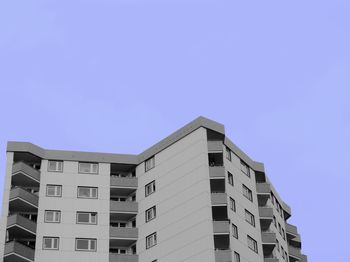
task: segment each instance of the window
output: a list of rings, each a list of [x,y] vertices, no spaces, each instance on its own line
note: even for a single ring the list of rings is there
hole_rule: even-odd
[[[279,206],[280,207],[279,203],[276,199],[276,204],[277,212],[280,212]]]
[[[43,237],[43,249],[48,250],[58,250],[59,248],[59,238],[57,237]]]
[[[62,195],[62,186],[60,185],[47,185],[46,190],[46,196],[51,197],[61,197]]]
[[[233,238],[234,236],[237,240],[238,238],[238,229],[236,225],[232,224],[232,232]]]
[[[281,251],[282,255],[283,260],[285,258],[285,254],[284,249],[285,248],[281,247],[282,253]]]
[[[279,253],[280,251],[280,247],[279,242],[276,238],[276,246]]]
[[[245,210],[245,220],[253,226],[255,227],[255,219],[254,215],[247,210]]]
[[[155,158],[154,156],[150,158],[145,161],[145,172],[146,172],[155,167]]]
[[[83,162],[79,162],[79,173],[90,174],[98,174],[98,163],[91,163]]]
[[[148,222],[152,220],[156,217],[156,206],[154,206],[146,210],[145,214],[145,218],[146,222]]]
[[[242,185],[243,193],[244,196],[252,202],[253,202],[252,192],[249,188],[244,185]]]
[[[286,239],[285,234],[285,232],[283,228],[282,229],[282,236],[284,240]]]
[[[76,220],[78,224],[91,224],[96,225],[97,223],[97,212],[77,212],[77,215]]]
[[[248,247],[255,252],[258,253],[258,248],[256,240],[255,240],[248,235],[247,236]]]
[[[153,234],[147,236],[146,239],[146,249],[148,249],[156,245],[157,243],[157,236],[155,231],[154,233],[151,233]]]
[[[60,223],[61,216],[61,212],[56,210],[45,210],[44,221],[47,223]]]
[[[247,164],[241,160],[240,162],[241,166],[241,171],[249,177],[250,177],[250,170]]]
[[[277,228],[277,226],[276,217],[273,215],[274,226]]]
[[[288,256],[286,251],[284,252],[285,254],[285,260],[288,261]]]
[[[227,158],[230,162],[232,160],[231,156],[231,152],[229,148],[227,146],[226,149],[226,160]]]
[[[153,181],[149,183],[145,186],[145,197],[146,197],[155,192],[156,188],[155,185],[155,181]]]
[[[271,201],[274,206],[275,204],[275,198],[273,193],[271,193]]]
[[[228,183],[233,186],[234,185],[233,176],[229,171],[228,173]]]
[[[235,252],[234,253],[234,262],[240,262],[240,257],[239,253]]]
[[[230,197],[230,209],[235,212],[236,212],[236,208],[235,201],[234,199]]]
[[[96,239],[82,238],[76,238],[76,250],[79,251],[96,251],[97,240]]]
[[[63,172],[63,161],[55,161],[49,160],[48,163],[48,171],[53,172]]]
[[[282,234],[281,230],[281,226],[279,222],[278,225],[279,233]]]
[[[88,187],[78,186],[78,198],[88,198],[97,199],[98,195],[98,188],[96,187]]]
[[[283,209],[281,205],[280,207],[280,212],[281,210],[280,215],[283,220]]]

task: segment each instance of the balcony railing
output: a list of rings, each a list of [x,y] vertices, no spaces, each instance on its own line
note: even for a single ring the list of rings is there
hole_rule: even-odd
[[[276,234],[272,232],[262,232],[262,239],[263,245],[266,244],[271,245],[275,245],[276,243]]]
[[[223,262],[232,261],[232,251],[230,250],[215,250],[215,262]]]
[[[225,168],[222,166],[210,166],[209,169],[210,178],[217,178],[219,177],[224,178],[225,176]]]
[[[259,207],[259,214],[260,218],[265,219],[273,219],[273,209],[269,207]]]
[[[121,187],[134,188],[136,189],[138,185],[138,182],[136,177],[125,177],[111,176],[110,179],[110,185],[113,187]]]
[[[23,229],[32,233],[33,234],[35,234],[37,225],[34,221],[28,219],[20,215],[16,214],[17,215],[12,215],[7,218],[7,229],[14,227],[18,227],[20,230],[24,230]]]
[[[271,195],[270,194],[271,191],[270,184],[266,183],[257,183],[256,186],[257,190],[257,194]]]
[[[34,261],[34,258],[35,250],[18,242],[13,241],[5,244],[4,255],[4,262],[22,262]]]
[[[294,235],[292,236],[297,236],[298,234],[297,227],[293,225],[286,223],[286,230],[287,234]]]
[[[122,212],[131,213],[137,213],[138,209],[138,203],[133,201],[117,201],[111,200],[110,203],[110,211],[113,212],[119,212],[124,213]]]
[[[38,196],[18,187],[15,187],[10,190],[9,207],[10,211],[13,212],[21,212],[32,211],[37,210],[38,204]]]
[[[223,142],[221,141],[208,141],[208,151],[211,152],[218,152],[223,151]]]
[[[109,262],[138,262],[138,255],[134,254],[133,255],[125,254],[120,254],[110,253],[109,256]]]
[[[229,221],[213,221],[213,226],[214,234],[216,233],[223,234],[221,233],[225,233],[229,234],[230,232],[230,226]]]
[[[227,194],[225,193],[212,193],[211,195],[211,199],[212,205],[226,205],[227,203]]]
[[[21,185],[25,185],[25,183],[36,184],[40,182],[40,171],[37,170],[26,164],[22,162],[18,162],[13,165],[12,170],[12,182],[14,185],[24,183]]]
[[[110,237],[113,238],[133,239],[137,239],[138,237],[138,230],[137,228],[119,227],[110,227]]]
[[[289,255],[300,260],[303,258],[301,252],[302,251],[298,248],[296,248],[292,246],[288,245],[288,247]]]

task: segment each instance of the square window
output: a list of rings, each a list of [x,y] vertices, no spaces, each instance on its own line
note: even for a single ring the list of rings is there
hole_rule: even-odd
[[[256,240],[255,240],[248,235],[247,236],[248,247],[255,252],[258,253],[258,248]]]
[[[47,185],[46,188],[46,196],[51,197],[61,197],[62,195],[62,186],[60,185]]]
[[[44,219],[45,222],[48,223],[60,223],[61,215],[61,211],[53,210],[45,210]]]
[[[146,210],[145,215],[146,223],[154,219],[155,217],[156,219],[156,206],[154,206]]]
[[[59,238],[57,237],[43,237],[43,249],[48,250],[58,250],[59,248]]]
[[[146,239],[146,249],[148,249],[156,245],[157,243],[157,235],[155,231],[154,233],[151,233],[153,234],[147,236]]]

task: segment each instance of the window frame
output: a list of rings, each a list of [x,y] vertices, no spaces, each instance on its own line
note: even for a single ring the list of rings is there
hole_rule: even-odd
[[[84,211],[77,211],[76,214],[76,224],[93,225],[97,225],[98,223],[98,212]],[[79,222],[79,218],[78,220],[79,215],[81,215],[82,214],[88,214],[89,216],[89,222]],[[92,216],[95,215],[95,223],[91,222],[92,220]]]
[[[98,199],[98,187],[84,186],[77,186],[77,198],[86,199]],[[92,190],[95,189],[96,189],[96,197],[91,197],[79,196],[79,189],[81,188],[89,188],[90,190],[91,196],[92,194]]]
[[[249,248],[255,252],[258,253],[258,245],[256,240],[251,237],[252,236],[247,235],[247,239],[248,247]],[[252,246],[250,244],[251,242]]]
[[[234,254],[234,262],[240,262],[240,254],[239,253],[235,251]]]
[[[156,218],[156,205],[153,206],[145,211],[145,222],[147,223],[151,221]],[[149,214],[153,214],[153,217],[149,218],[148,215]]]
[[[78,173],[81,174],[89,174],[98,175],[99,173],[99,163],[93,162],[78,162]],[[81,170],[81,164],[90,164],[90,172],[86,172]],[[96,165],[97,169],[96,167],[96,172],[93,172],[93,165]]]
[[[250,168],[249,165],[248,165],[242,160],[240,160],[240,164],[241,170],[246,176],[250,178],[251,176],[250,172]]]
[[[61,211],[59,210],[45,210],[44,213],[44,223],[60,223],[61,221]],[[56,214],[55,213],[58,214],[58,219],[59,217],[58,221],[51,221],[47,220],[47,213],[49,212],[55,212],[53,213]],[[53,219],[55,216],[55,215],[54,216],[53,214]],[[57,218],[57,215],[56,216]]]
[[[246,185],[242,184],[242,188],[243,194],[246,198],[252,202],[253,202],[253,197],[252,190],[249,189]]]
[[[152,248],[152,247],[157,245],[157,234],[158,233],[154,232],[153,233],[147,236],[146,237],[146,249],[148,249]]]
[[[144,163],[145,163],[145,173],[154,168],[155,168],[155,155],[153,155],[153,156],[147,159],[146,159]],[[151,163],[150,167],[149,165],[148,167],[148,163]]]
[[[230,203],[229,201],[230,209],[234,212],[236,212],[236,207],[235,198],[234,200],[231,196],[229,199]]]
[[[233,174],[229,172],[227,172],[228,182],[231,186],[234,186]]]
[[[232,222],[231,226],[232,230],[232,236],[237,239],[238,239],[238,227],[234,224]]]
[[[62,173],[64,169],[64,161],[58,160],[48,160],[47,171],[50,172]],[[56,169],[54,170],[50,169],[50,163],[51,163],[54,162],[56,163]],[[58,167],[57,163],[61,163],[61,170],[57,169],[57,165]]]
[[[156,187],[155,180],[154,180],[149,183],[145,185],[145,197],[147,197],[152,194],[155,193],[156,189]],[[149,193],[147,191],[147,187],[148,189],[150,185],[151,186],[150,189],[151,187],[153,191]],[[153,189],[154,187],[154,191]]]
[[[232,154],[230,148],[226,146],[225,151],[225,156],[228,161],[232,162]]]
[[[43,250],[59,250],[59,237],[45,236],[43,236],[42,247]],[[50,248],[46,248],[45,241],[47,239],[51,239],[52,241],[51,246]],[[51,247],[54,246],[54,240],[57,240],[57,248]]]
[[[62,185],[48,184],[46,186],[46,197],[62,197]],[[58,187],[60,188],[60,195],[49,195],[48,192],[48,188],[51,187]],[[56,189],[56,188],[55,189],[55,194],[57,190]]]
[[[245,221],[252,225],[254,228],[256,225],[255,220],[255,216],[250,212],[246,209],[245,210]],[[249,217],[250,218],[252,219],[247,219],[247,214]]]
[[[96,252],[97,250],[97,239],[95,238],[75,238],[75,251],[92,252]],[[78,241],[81,240],[85,240],[89,241],[88,243],[89,249],[78,249]],[[95,247],[94,249],[90,249],[91,245],[92,240],[93,241],[95,241]]]

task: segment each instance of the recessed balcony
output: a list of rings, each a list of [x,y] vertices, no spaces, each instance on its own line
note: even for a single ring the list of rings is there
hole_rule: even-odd
[[[14,186],[38,187],[40,184],[40,171],[22,162],[18,162],[13,165],[12,170],[12,179],[11,184]]]
[[[10,190],[9,206],[9,209],[10,213],[18,213],[23,212],[21,213],[30,212],[37,212],[38,204],[38,196],[18,187],[16,187]]]
[[[109,262],[138,262],[138,255],[134,254],[120,254],[110,253],[109,256]]]
[[[276,244],[276,234],[272,232],[262,232],[262,236],[263,252],[266,257],[272,254],[272,252]]]
[[[5,244],[4,255],[4,262],[23,262],[34,261],[35,250],[18,242],[13,241]]]
[[[227,205],[227,194],[225,193],[212,193],[211,196],[211,201],[212,205]]]
[[[211,152],[222,152],[223,150],[223,142],[221,141],[208,141],[208,151]]]
[[[225,168],[222,166],[210,166],[209,168],[209,172],[210,178],[225,178]]]
[[[135,217],[137,215],[138,209],[138,203],[133,201],[118,201],[110,200],[110,212],[111,220],[114,221],[120,220],[121,221],[128,221]]]
[[[289,236],[294,237],[298,236],[298,234],[297,227],[293,225],[286,223],[286,231],[287,235],[291,235]]]
[[[7,229],[9,236],[10,239],[28,239],[35,240],[36,230],[37,224],[33,221],[26,218],[20,215],[16,214],[17,215],[12,215],[7,218]]]
[[[115,176],[111,176],[110,179],[110,183],[111,187],[124,188],[128,189],[136,190],[138,185],[138,181],[136,177],[125,177]]]
[[[270,197],[270,195],[271,189],[270,184],[266,183],[257,183],[256,186],[257,191],[258,201],[259,206],[265,206],[267,202],[267,201]]]
[[[268,207],[259,207],[259,213],[261,228],[262,231],[267,231],[270,226],[273,220],[273,209]]]
[[[215,262],[225,262],[232,261],[232,251],[230,250],[215,250]]]
[[[110,227],[110,238],[130,239],[132,239],[137,240],[138,236],[138,230],[137,228],[127,227]]]

